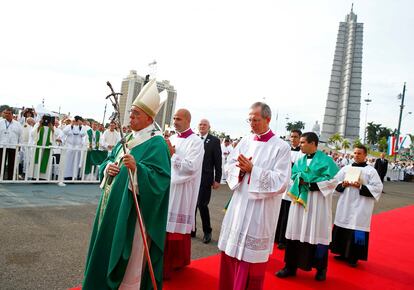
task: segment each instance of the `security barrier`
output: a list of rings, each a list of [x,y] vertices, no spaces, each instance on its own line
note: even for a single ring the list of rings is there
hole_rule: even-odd
[[[91,161],[91,156],[95,156],[92,160],[102,160],[107,156],[107,151],[98,151],[92,152],[83,147],[74,148],[61,146],[44,146],[20,144],[0,144],[0,183],[56,183],[60,185],[67,183],[99,183],[98,177],[99,165],[90,165]],[[87,167],[87,156],[89,161]]]

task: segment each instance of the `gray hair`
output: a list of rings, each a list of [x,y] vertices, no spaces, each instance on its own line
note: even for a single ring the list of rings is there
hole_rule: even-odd
[[[272,115],[270,107],[265,103],[263,102],[256,102],[249,108],[251,109],[259,107],[261,108],[261,114],[262,118],[270,118],[271,120],[271,115]]]

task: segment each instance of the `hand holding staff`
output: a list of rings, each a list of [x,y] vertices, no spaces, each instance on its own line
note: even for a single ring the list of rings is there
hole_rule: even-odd
[[[147,261],[153,287],[154,290],[157,290],[157,285],[151,260],[149,252],[148,241],[142,217],[137,198],[138,188],[133,183],[132,167],[136,169],[136,165],[135,160],[131,155],[127,154],[126,145],[126,141],[123,133],[120,129],[121,142],[124,154],[124,163],[128,170],[128,174],[130,186],[132,189],[132,193],[136,211],[137,213],[137,220],[139,224],[140,232],[142,237],[144,248],[144,252],[146,260]],[[110,89],[112,93],[105,98],[110,100],[115,110],[114,112],[113,121],[121,128],[119,104],[118,97],[122,93],[115,93],[113,88],[108,80],[107,84]],[[115,171],[109,176],[114,176],[119,173],[119,169],[115,164],[116,167],[111,168]],[[116,168],[118,168],[118,170],[116,173]]]

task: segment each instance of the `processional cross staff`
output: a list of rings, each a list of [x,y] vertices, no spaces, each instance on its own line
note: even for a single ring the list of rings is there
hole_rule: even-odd
[[[151,260],[149,252],[149,249],[146,237],[145,228],[143,221],[142,216],[137,197],[137,193],[139,188],[137,183],[136,187],[133,182],[132,171],[128,167],[128,174],[130,186],[132,189],[132,193],[138,220],[140,232],[143,240],[144,252],[148,265],[152,283],[154,290],[157,290],[157,285]],[[110,82],[108,80],[107,84],[111,91],[111,93],[105,98],[110,100],[114,108],[114,113],[111,117],[112,121],[113,121],[121,128],[119,104],[118,97],[123,93],[115,93],[115,92]],[[123,133],[122,129],[120,129],[120,133],[122,148],[124,154],[127,154],[126,141],[125,137]],[[112,180],[108,180],[109,185]]]

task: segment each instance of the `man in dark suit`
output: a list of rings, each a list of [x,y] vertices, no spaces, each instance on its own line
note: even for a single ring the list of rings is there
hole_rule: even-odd
[[[200,137],[204,142],[204,155],[202,169],[202,174],[196,210],[199,209],[204,233],[203,239],[203,243],[209,243],[211,240],[211,235],[212,229],[210,223],[210,216],[208,206],[211,196],[211,189],[218,189],[220,185],[222,170],[222,156],[220,142],[218,138],[210,134],[209,135],[210,126],[209,121],[205,119],[202,119],[199,124],[198,129],[199,129]],[[196,232],[192,232],[192,236],[195,237]]]
[[[381,153],[381,158],[377,159],[376,159],[374,167],[377,171],[381,179],[382,183],[384,182],[384,178],[387,172],[388,166],[388,160],[383,157],[385,157],[385,153]]]

